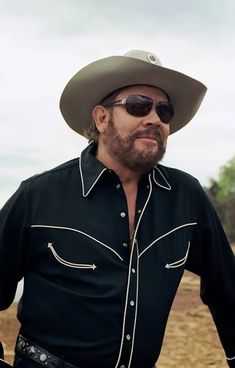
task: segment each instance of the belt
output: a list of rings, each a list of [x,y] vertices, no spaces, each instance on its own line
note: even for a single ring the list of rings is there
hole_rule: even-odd
[[[19,334],[17,339],[16,346],[16,352],[20,353],[25,356],[44,367],[51,368],[57,368],[61,367],[66,368],[79,368],[69,363],[64,361],[63,359],[48,352],[48,351],[34,343],[20,334]]]
[[[50,353],[48,351],[34,343],[20,334],[19,334],[17,339],[16,346],[16,352],[28,357],[30,359],[39,364],[43,367],[52,368],[80,368],[75,366],[70,363],[66,362],[61,358]],[[157,368],[155,365],[153,368]],[[2,367],[0,364],[0,368]]]

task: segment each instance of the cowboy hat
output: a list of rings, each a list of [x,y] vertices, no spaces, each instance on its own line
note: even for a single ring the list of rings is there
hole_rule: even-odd
[[[163,67],[158,57],[152,53],[140,50],[133,50],[122,56],[112,56],[98,60],[86,66],[73,76],[66,86],[62,94],[60,101],[60,109],[65,120],[72,129],[87,138],[87,131],[91,123],[91,113],[94,107],[102,101],[108,95],[118,89],[132,85],[147,85],[159,88],[166,92],[174,106],[175,114],[170,123],[170,134],[174,133],[186,125],[193,117],[196,113],[203,99],[207,89],[205,85],[198,81],[180,72]]]

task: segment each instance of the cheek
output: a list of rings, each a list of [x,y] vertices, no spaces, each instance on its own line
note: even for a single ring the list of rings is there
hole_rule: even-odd
[[[123,110],[116,108],[116,111],[113,111],[113,123],[119,135],[123,137],[128,137],[134,133],[139,127],[139,122],[135,120],[138,120],[125,112],[124,108]]]
[[[164,124],[162,127],[162,134],[165,141],[167,141],[170,131],[170,125],[168,124]]]

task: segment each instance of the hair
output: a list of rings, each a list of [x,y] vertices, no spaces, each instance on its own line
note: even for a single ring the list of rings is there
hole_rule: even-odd
[[[88,141],[89,143],[93,141],[95,143],[99,142],[98,141],[99,135],[100,134],[96,126],[95,120],[94,119],[92,115],[91,118],[91,123],[88,128],[86,134],[87,132]],[[119,88],[119,89],[112,92],[103,99],[100,103],[100,105],[104,105],[108,104],[113,101],[122,90],[126,88],[127,87],[122,87],[124,88]]]
[[[92,142],[96,143],[98,142],[99,132],[97,128],[94,120],[92,116],[91,118],[91,122],[86,132],[86,136],[88,137],[88,141],[89,143]]]

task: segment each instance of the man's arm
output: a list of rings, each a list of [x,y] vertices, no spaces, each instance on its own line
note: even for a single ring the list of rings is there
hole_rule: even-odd
[[[29,253],[27,238],[28,216],[28,207],[25,190],[23,185],[21,185],[14,195],[10,198],[0,212],[0,310],[8,308],[13,301],[18,281],[23,277],[24,269],[29,259],[30,251]],[[4,361],[4,352],[2,343],[0,341],[0,368],[4,368],[11,367],[8,363]]]
[[[28,240],[29,218],[29,213],[26,190],[24,185],[22,184],[12,197],[10,198],[0,212],[0,310],[8,308],[13,301],[15,295],[17,284],[24,275],[24,271],[30,259],[30,252]]]
[[[209,201],[204,192],[202,193],[200,209],[197,221],[198,223],[197,231],[195,233],[187,264],[187,269],[200,275],[201,277],[201,299],[208,307],[212,315],[222,344],[225,351],[227,362],[229,366],[235,368],[235,258],[233,252],[225,234],[219,219],[212,205]]]

